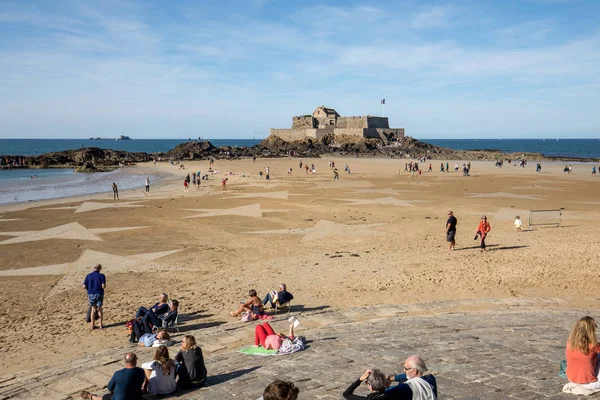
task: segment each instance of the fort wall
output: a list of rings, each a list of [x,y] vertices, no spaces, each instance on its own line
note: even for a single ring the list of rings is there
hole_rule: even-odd
[[[270,129],[270,133],[272,136],[276,136],[286,141],[291,141],[304,140],[307,136],[307,131],[314,130],[314,129]]]
[[[361,129],[367,127],[367,122],[366,117],[356,116],[350,117],[340,117],[337,119],[336,128],[343,129]]]
[[[389,124],[388,119],[387,117],[378,117],[368,116],[367,119],[367,126],[364,127],[367,128],[389,128]]]
[[[296,116],[294,117],[293,118],[292,125],[292,129],[309,129],[316,128],[316,123],[315,119],[311,116]]]
[[[384,141],[404,137],[405,131],[401,128],[389,128],[388,118],[384,117],[366,116],[358,116],[342,117],[333,109],[326,108],[323,106],[316,108],[312,115],[296,116],[292,117],[292,129],[271,129],[270,132],[272,136],[277,136],[286,141],[292,141],[303,140],[307,138],[320,139],[327,135],[344,135],[356,137],[380,139]]]

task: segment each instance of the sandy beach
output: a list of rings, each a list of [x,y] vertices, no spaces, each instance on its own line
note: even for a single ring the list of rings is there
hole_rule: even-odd
[[[183,314],[202,313],[201,323],[241,323],[228,315],[253,287],[261,296],[284,281],[299,303],[307,307],[329,306],[335,308],[388,304],[420,303],[445,299],[532,297],[561,297],[577,304],[578,299],[595,297],[600,237],[600,178],[591,175],[591,165],[577,164],[570,176],[563,173],[563,164],[544,163],[542,173],[535,173],[535,162],[521,168],[506,164],[496,169],[493,162],[472,162],[471,177],[463,177],[461,172],[439,173],[439,161],[431,161],[434,172],[414,176],[404,171],[405,159],[326,158],[301,160],[316,167],[315,175],[298,169],[300,159],[218,160],[208,181],[184,194],[182,181],[187,173],[208,170],[208,161],[185,162],[186,170],[163,163],[133,167],[135,173],[155,172],[166,177],[146,195],[143,188],[120,192],[120,201],[112,201],[112,192],[80,197],[0,207],[0,300],[6,305],[0,312],[0,322],[9,334],[0,343],[0,351],[12,362],[2,367],[5,374],[68,360],[127,342],[126,322],[140,305],[151,306],[162,291],[179,300]],[[104,305],[106,330],[91,332],[83,319],[88,299],[81,285],[85,276],[99,261],[108,279]],[[530,210],[563,209],[561,226],[530,229],[527,222]],[[481,253],[473,237],[482,214],[486,214],[492,228],[487,241],[489,251]],[[444,229],[449,209],[458,218],[456,251],[448,252]],[[341,177],[336,183],[327,163],[333,159]],[[518,214],[523,221],[523,232],[516,232],[512,222]],[[269,166],[272,179],[260,179],[258,172]],[[228,176],[227,191],[222,191],[220,181]],[[344,165],[348,164],[352,174],[344,174]]]

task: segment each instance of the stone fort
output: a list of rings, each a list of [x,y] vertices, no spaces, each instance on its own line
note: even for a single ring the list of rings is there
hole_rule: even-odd
[[[389,128],[388,117],[361,116],[341,117],[334,109],[320,106],[311,115],[297,116],[292,117],[292,129],[270,129],[270,134],[281,138],[286,141],[302,140],[306,138],[320,139],[328,135],[338,136],[339,135],[345,135],[364,138],[372,138],[386,141],[393,140],[404,137],[404,128]]]

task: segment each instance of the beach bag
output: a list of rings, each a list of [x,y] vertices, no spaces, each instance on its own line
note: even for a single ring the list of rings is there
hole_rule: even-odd
[[[134,319],[132,319],[126,322],[126,327],[128,331],[129,334],[131,334],[133,330],[133,323]]]
[[[240,321],[245,322],[251,322],[252,320],[252,313],[248,312],[245,312],[241,314],[241,316]]]

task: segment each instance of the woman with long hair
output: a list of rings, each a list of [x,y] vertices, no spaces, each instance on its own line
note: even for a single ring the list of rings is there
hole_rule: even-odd
[[[591,316],[587,316],[580,319],[576,324],[570,334],[567,342],[566,351],[566,359],[567,363],[566,374],[569,381],[573,383],[581,385],[587,389],[600,389],[600,383],[598,380],[598,371],[599,367],[598,360],[598,354],[600,351],[600,346],[596,334],[596,330],[597,326],[595,321]]]
[[[190,335],[185,335],[181,344],[181,350],[175,355],[175,361],[185,367],[189,376],[191,383],[199,384],[203,384],[207,376],[207,371],[204,362],[202,350],[196,343],[195,337]]]
[[[176,390],[175,369],[175,365],[174,361],[170,359],[168,349],[165,345],[161,345],[157,349],[154,355],[153,361],[144,363],[141,367],[145,370],[147,381],[147,391],[151,393],[159,395],[172,393]]]

